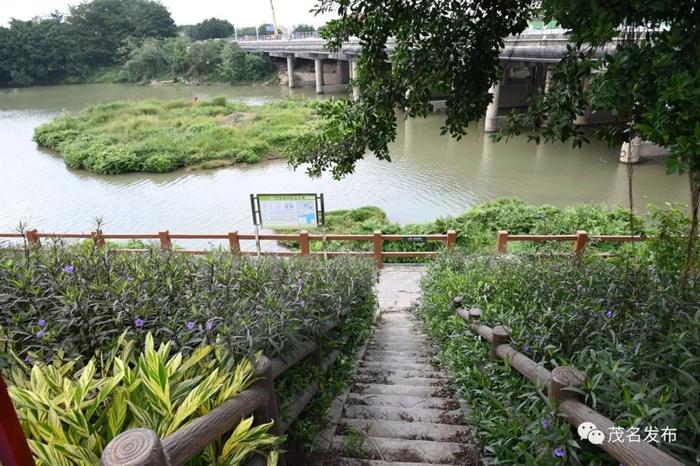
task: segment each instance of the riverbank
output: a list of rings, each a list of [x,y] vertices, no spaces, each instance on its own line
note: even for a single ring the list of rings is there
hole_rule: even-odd
[[[214,168],[238,163],[253,164],[262,160],[281,157],[287,143],[306,128],[314,117],[314,101],[293,101],[271,102],[256,106],[230,102],[224,96],[205,101],[189,100],[159,101],[119,101],[88,108],[75,115],[61,116],[35,129],[34,139],[40,147],[56,151],[71,168],[85,169],[100,174],[115,174],[133,172],[163,173],[186,167]]]

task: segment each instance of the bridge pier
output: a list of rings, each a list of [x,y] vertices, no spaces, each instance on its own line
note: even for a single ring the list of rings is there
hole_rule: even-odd
[[[288,82],[288,86],[289,88],[293,88],[295,87],[294,80],[294,56],[288,56],[286,57],[287,63]]]
[[[324,81],[323,76],[323,60],[319,58],[314,58],[315,70],[315,77],[316,93],[321,95],[324,91],[323,90]]]
[[[622,148],[621,146],[619,161],[626,164],[634,164],[639,163],[642,157],[663,156],[669,154],[669,149],[667,148],[656,145],[648,141],[642,140],[639,136],[632,138],[631,141],[623,143]]]
[[[498,110],[500,95],[501,84],[498,82],[493,85],[489,91],[492,95],[492,101],[488,106],[486,112],[484,124],[484,132],[494,132],[501,128],[498,117]]]
[[[357,60],[350,60],[349,63],[350,66],[349,71],[349,77],[352,81],[356,79],[357,67]],[[353,100],[357,101],[360,97],[360,90],[358,84],[353,84],[352,89],[352,94]]]

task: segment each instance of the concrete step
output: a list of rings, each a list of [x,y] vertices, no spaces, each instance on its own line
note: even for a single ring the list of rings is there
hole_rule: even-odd
[[[432,364],[413,362],[404,362],[394,361],[390,362],[382,361],[377,361],[370,359],[366,359],[360,362],[359,366],[364,368],[373,369],[378,369],[389,368],[393,370],[420,371],[429,372],[434,372],[438,371]]]
[[[438,442],[422,440],[412,440],[371,437],[364,437],[361,445],[353,445],[354,448],[349,448],[346,443],[349,438],[340,435],[333,438],[331,448],[336,451],[341,451],[354,457],[370,459],[380,459],[384,461],[413,462],[420,462],[432,464],[437,463],[449,464],[454,462],[455,456],[459,455],[463,448],[462,444],[451,442]]]
[[[395,438],[414,440],[449,441],[458,442],[459,438],[465,435],[469,428],[463,426],[446,424],[417,422],[374,420],[348,419],[343,419],[341,422],[344,428],[349,427],[363,432],[372,437]]]
[[[383,363],[391,365],[394,364],[410,363],[425,364],[431,364],[432,359],[428,357],[420,357],[416,356],[414,357],[392,356],[372,355],[365,358],[365,361],[369,362],[378,363]]]
[[[422,422],[442,424],[453,424],[457,425],[464,424],[465,420],[462,412],[459,410],[446,411],[442,409],[424,408],[405,408],[389,406],[348,405],[344,407],[343,417],[349,419],[359,419],[382,420],[412,422],[418,423]]]
[[[398,357],[426,357],[430,356],[423,351],[403,351],[381,350],[377,350],[367,349],[364,358],[367,359],[372,359],[377,356],[389,357],[393,356]]]
[[[335,458],[332,466],[425,466],[425,463],[384,461],[380,460],[374,460],[351,458]],[[430,466],[451,466],[447,464],[438,464],[434,463]]]
[[[355,384],[352,388],[352,393],[369,394],[405,395],[428,397],[434,396],[433,394],[440,391],[440,387],[426,386],[419,386],[411,384],[396,384],[392,385],[378,384]]]
[[[427,344],[414,343],[384,342],[380,343],[376,342],[370,342],[366,348],[370,350],[388,351],[401,352],[419,352],[423,354],[433,352],[433,348]]]
[[[355,374],[352,379],[353,382],[366,384],[371,383],[389,385],[404,385],[409,384],[417,386],[423,386],[440,387],[448,385],[448,380],[443,378],[435,377],[422,377],[415,375],[408,377],[401,375],[391,374],[363,373],[361,374]]]
[[[357,393],[350,393],[345,403],[349,404],[373,406],[389,406],[407,408],[418,408],[441,409],[446,410],[459,409],[459,403],[455,400],[451,398],[425,397],[421,397],[406,395],[365,394]]]
[[[420,378],[445,378],[438,370],[432,368],[429,370],[414,370],[392,369],[385,367],[370,368],[364,367],[358,368],[357,373],[358,376],[392,376],[404,378],[411,378],[415,377]]]

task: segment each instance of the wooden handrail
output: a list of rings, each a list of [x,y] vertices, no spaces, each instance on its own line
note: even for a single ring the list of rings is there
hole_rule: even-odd
[[[500,253],[507,253],[507,244],[514,241],[527,242],[538,242],[557,241],[574,242],[573,254],[578,255],[582,255],[585,251],[587,244],[592,241],[601,242],[635,242],[650,239],[646,236],[634,235],[590,235],[585,231],[581,230],[572,235],[543,235],[527,234],[511,235],[505,230],[500,230],[497,232],[496,245],[496,251]]]
[[[453,299],[452,306],[457,315],[463,319],[472,333],[481,336],[491,344],[491,356],[508,361],[509,366],[539,386],[547,387],[548,395],[554,407],[562,414],[564,419],[576,429],[582,422],[592,422],[601,432],[608,432],[614,425],[613,421],[595,411],[577,399],[575,392],[566,388],[581,386],[585,381],[585,375],[571,366],[557,367],[551,372],[523,354],[513,348],[507,343],[511,333],[507,327],[499,326],[491,328],[479,322],[483,312],[477,308],[473,308],[468,311],[462,307],[462,300],[458,297]],[[646,442],[612,442],[606,437],[600,447],[625,465],[644,466],[683,466],[683,464],[668,454]]]
[[[373,256],[377,268],[382,268],[384,257],[429,258],[437,255],[437,251],[382,251],[384,241],[444,242],[447,249],[455,248],[457,235],[455,230],[448,230],[446,234],[408,235],[384,234],[378,230],[371,234],[326,234],[325,241],[364,241],[371,242],[373,247],[372,251],[334,251],[312,252],[310,242],[324,241],[324,236],[303,231],[296,233],[262,233],[256,237],[260,240],[285,241],[295,241],[300,243],[300,251],[241,251],[240,240],[255,240],[256,234],[235,231],[224,234],[194,234],[172,233],[166,230],[155,233],[106,233],[99,231],[88,233],[57,233],[53,232],[43,233],[34,229],[19,233],[0,233],[0,238],[25,238],[28,243],[35,246],[41,246],[41,238],[94,239],[99,247],[104,245],[107,240],[158,240],[162,251],[194,255],[202,255],[210,252],[205,249],[181,249],[173,247],[173,240],[218,240],[227,241],[232,255],[249,256],[278,256],[282,257],[311,256],[337,257],[346,255]],[[114,252],[141,253],[149,250],[142,248],[115,248]]]

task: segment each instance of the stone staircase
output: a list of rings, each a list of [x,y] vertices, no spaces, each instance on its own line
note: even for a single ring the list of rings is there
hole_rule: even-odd
[[[431,345],[413,317],[409,308],[419,296],[418,279],[409,275],[407,283],[394,284],[395,292],[408,291],[393,298],[390,289],[387,296],[382,296],[382,288],[393,287],[385,282],[386,272],[382,271],[379,293],[381,314],[374,333],[358,365],[343,403],[335,429],[327,437],[330,455],[320,464],[358,466],[479,465],[479,453],[464,415],[465,411],[448,386],[446,376],[431,364]],[[399,268],[396,274],[406,274],[407,270]]]

